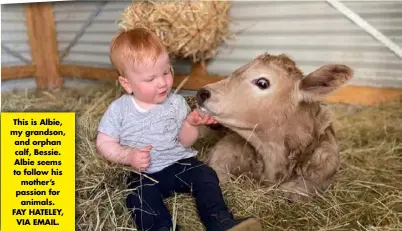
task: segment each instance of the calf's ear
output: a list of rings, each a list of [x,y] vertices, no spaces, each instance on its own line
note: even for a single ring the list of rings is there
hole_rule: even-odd
[[[329,64],[323,66],[307,75],[306,77],[302,79],[300,83],[299,88],[301,95],[301,100],[309,102],[314,101],[318,101],[323,99],[332,93],[343,85],[352,78],[353,74],[353,70],[349,67],[345,65],[333,64]]]

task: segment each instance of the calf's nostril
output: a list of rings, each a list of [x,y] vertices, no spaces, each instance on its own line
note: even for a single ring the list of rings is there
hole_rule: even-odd
[[[201,91],[200,96],[203,100],[207,100],[206,99],[210,98],[210,91],[206,90],[202,90],[204,91]]]
[[[197,98],[197,103],[201,105],[203,102],[209,98],[210,98],[211,94],[210,91],[204,88],[202,88],[197,91],[196,100]]]

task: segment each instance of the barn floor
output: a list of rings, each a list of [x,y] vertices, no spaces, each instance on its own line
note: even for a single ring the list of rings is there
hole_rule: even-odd
[[[251,181],[245,175],[223,186],[225,199],[236,217],[253,216],[258,217],[266,230],[402,230],[402,100],[386,104],[373,106],[351,106],[330,104],[336,115],[335,127],[341,148],[342,165],[335,186],[321,197],[307,203],[297,203],[291,204],[282,199],[275,189],[264,188]],[[73,111],[77,113],[76,140],[76,214],[77,230],[135,230],[124,204],[124,197],[127,193],[124,189],[124,175],[128,169],[112,165],[96,155],[94,145],[96,130],[99,120],[109,103],[120,95],[121,89],[109,84],[81,89],[65,89],[52,92],[46,91],[29,92],[25,91],[2,93],[2,111]],[[197,216],[193,199],[186,195],[177,195],[166,200],[171,212],[175,211],[175,218],[184,231],[197,230],[204,230]],[[201,159],[207,149],[216,141],[220,133],[198,141],[195,147],[201,151]]]

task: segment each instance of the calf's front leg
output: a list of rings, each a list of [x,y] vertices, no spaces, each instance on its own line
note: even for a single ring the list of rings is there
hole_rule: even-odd
[[[251,145],[247,143],[245,139],[244,139],[236,133],[230,133],[226,135],[219,141],[216,144],[210,151],[206,162],[209,166],[215,170],[218,176],[219,180],[222,184],[226,183],[230,180],[230,176],[238,176],[244,173],[249,174],[251,173],[252,177],[258,179],[261,175],[263,167],[263,163],[258,159],[254,149]]]
[[[297,176],[291,180],[280,185],[279,188],[282,189],[287,197],[294,201],[302,201],[309,200],[314,193],[325,191],[330,186],[339,167],[340,163],[339,150],[332,127],[331,126],[326,129],[322,140],[318,147],[314,150],[310,160],[297,167],[296,170]]]

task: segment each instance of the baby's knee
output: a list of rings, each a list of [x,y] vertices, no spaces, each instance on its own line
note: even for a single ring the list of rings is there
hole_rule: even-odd
[[[126,197],[126,206],[130,209],[142,207],[146,207],[143,205],[147,203],[143,203],[153,199],[152,197],[155,196],[155,192],[154,192],[156,189],[150,186],[139,186],[134,189],[131,189],[129,194]]]
[[[208,165],[204,165],[201,170],[201,174],[198,176],[204,181],[202,182],[209,183],[214,183],[219,184],[218,176],[217,175],[216,171],[209,166]]]
[[[141,206],[142,202],[141,204],[141,198],[138,194],[137,192],[134,192],[127,195],[126,200],[126,205],[129,210],[130,208],[130,210]]]

